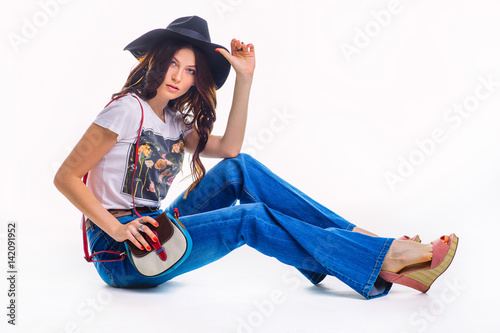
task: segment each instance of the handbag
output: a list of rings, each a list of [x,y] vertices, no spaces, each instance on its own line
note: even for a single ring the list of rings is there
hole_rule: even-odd
[[[158,241],[154,242],[146,233],[139,231],[153,250],[150,251],[138,249],[129,239],[125,241],[126,252],[110,251],[100,251],[89,255],[88,243],[86,232],[86,220],[84,215],[82,225],[85,258],[87,262],[111,262],[124,260],[126,255],[138,272],[144,276],[151,277],[166,275],[179,266],[190,254],[192,247],[192,240],[187,230],[182,223],[178,220],[179,214],[176,207],[174,210],[174,217],[166,211],[154,218],[158,223],[158,228],[152,225],[148,225],[155,235]],[[137,166],[139,142],[144,118],[144,111],[141,103],[137,96],[132,95],[140,104],[142,115],[137,139],[135,149],[135,158],[131,184],[133,185]],[[92,259],[98,253],[107,253],[120,255],[119,259],[99,260]],[[135,205],[134,197],[132,195],[133,210],[137,216],[142,217],[137,211]],[[106,107],[112,102],[126,95],[119,95],[111,100]],[[87,184],[88,172],[83,178],[84,184]]]
[[[155,218],[158,223],[158,227],[147,225],[159,240],[155,243],[146,233],[140,232],[152,248],[152,251],[142,250],[136,247],[130,240],[126,240],[125,243],[127,254],[132,263],[142,275],[151,277],[168,273],[177,267],[186,259],[190,252],[192,247],[192,241],[187,231],[177,218],[172,217],[169,213],[164,212]]]

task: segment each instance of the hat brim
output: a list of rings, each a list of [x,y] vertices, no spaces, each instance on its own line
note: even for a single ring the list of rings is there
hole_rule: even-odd
[[[227,50],[225,47],[217,44],[191,37],[166,29],[157,29],[150,31],[133,41],[123,49],[129,51],[138,59],[139,59],[145,55],[149,50],[158,44],[169,39],[177,39],[187,41],[199,49],[206,56],[215,85],[218,90],[225,82],[229,74],[231,66],[227,59],[221,54],[215,51],[216,48],[223,48]]]

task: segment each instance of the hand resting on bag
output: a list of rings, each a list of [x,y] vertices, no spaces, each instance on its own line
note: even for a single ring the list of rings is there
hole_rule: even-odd
[[[148,216],[144,216],[125,224],[120,224],[113,232],[110,236],[114,238],[116,241],[123,242],[128,239],[136,246],[141,250],[145,248],[148,251],[152,250],[145,238],[140,234],[140,230],[144,232],[154,241],[156,241],[156,237],[155,235],[146,224],[149,223],[154,226],[158,226],[158,223],[152,217]],[[142,218],[143,223],[140,222]],[[142,227],[142,230],[138,229]]]

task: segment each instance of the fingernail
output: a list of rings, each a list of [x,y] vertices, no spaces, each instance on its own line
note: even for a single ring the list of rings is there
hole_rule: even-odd
[[[148,246],[147,249],[149,251],[152,249]]]
[[[141,248],[139,249],[144,250],[144,248],[141,244]]]
[[[157,223],[156,222],[155,227],[158,227],[160,225]]]
[[[154,242],[157,242],[158,240],[155,236],[153,239]]]

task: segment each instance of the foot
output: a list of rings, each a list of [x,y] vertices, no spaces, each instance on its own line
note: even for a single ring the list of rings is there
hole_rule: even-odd
[[[417,243],[421,243],[421,239],[420,239],[419,235],[415,235],[415,236],[411,238],[411,237],[405,235],[397,239],[400,240],[405,240],[417,242]]]
[[[355,232],[367,235],[374,237],[378,237],[377,235],[369,231],[358,227],[354,227],[352,231]]]
[[[423,244],[401,240],[394,240],[383,262],[381,270],[394,273],[398,273],[406,267],[417,264],[428,263],[432,258],[432,254],[433,248],[432,244]]]

